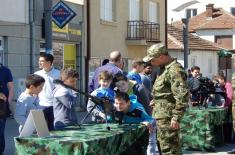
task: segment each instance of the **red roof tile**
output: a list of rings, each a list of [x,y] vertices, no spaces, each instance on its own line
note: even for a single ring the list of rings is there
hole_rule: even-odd
[[[168,49],[175,50],[175,49],[182,50],[183,50],[183,32],[182,30],[175,27],[171,25],[168,25],[167,30],[168,28]],[[203,39],[197,36],[195,36],[191,34],[189,34],[189,38],[188,43],[189,48],[195,50],[206,50],[215,51],[219,51],[221,48],[214,43]]]
[[[196,30],[209,29],[230,29],[235,28],[235,17],[221,8],[214,8],[213,11],[212,17],[210,18],[207,17],[207,13],[206,11],[200,14],[189,19],[189,32],[195,32]],[[180,21],[175,21],[177,22],[173,22],[172,24],[177,27],[180,28],[182,27],[182,22]]]

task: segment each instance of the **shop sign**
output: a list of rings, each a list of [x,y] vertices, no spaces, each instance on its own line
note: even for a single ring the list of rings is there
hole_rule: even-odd
[[[64,3],[64,2],[61,1],[59,2],[53,7],[52,14],[52,19],[53,21],[59,28],[63,28],[75,15],[76,17],[76,14],[69,6]]]
[[[52,23],[52,33],[53,39],[63,40],[68,41],[81,41],[81,26],[78,24],[70,23],[65,26],[61,29],[54,23]]]

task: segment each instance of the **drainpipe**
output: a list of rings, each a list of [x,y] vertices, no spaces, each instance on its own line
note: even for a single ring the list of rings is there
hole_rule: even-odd
[[[29,25],[30,29],[29,33],[30,37],[29,35],[30,39],[29,41],[30,51],[30,73],[32,74],[34,71],[35,54],[35,39],[36,41],[35,36],[35,18],[34,14],[35,6],[35,0],[29,0]]]
[[[52,13],[52,0],[44,0],[44,8],[45,24],[45,49],[47,53],[53,54],[52,51],[52,15],[51,17]]]
[[[85,62],[85,72],[86,70],[85,77],[85,91],[88,92],[89,75],[89,68],[90,52],[90,0],[87,0],[86,3],[87,9],[86,7],[87,19],[87,36],[86,34],[87,38],[87,54]]]
[[[168,5],[167,1],[169,0],[165,0],[165,45],[167,49],[168,47],[168,41],[167,43],[168,38],[168,34],[167,29],[168,31],[167,24],[167,10],[168,6],[166,5]]]

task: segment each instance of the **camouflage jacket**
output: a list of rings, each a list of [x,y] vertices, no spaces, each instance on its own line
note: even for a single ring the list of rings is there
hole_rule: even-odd
[[[189,95],[186,81],[187,77],[185,72],[181,65],[175,60],[172,61],[172,62],[165,66],[165,68],[161,75],[156,79],[154,84],[152,93],[153,97],[153,100],[155,105],[153,111],[153,117],[160,119],[164,118],[173,119],[179,121],[182,117],[184,113],[187,103],[188,103]]]

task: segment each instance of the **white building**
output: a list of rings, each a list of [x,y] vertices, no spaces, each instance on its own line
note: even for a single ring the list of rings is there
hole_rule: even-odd
[[[222,8],[228,12],[233,13],[231,14],[235,15],[235,4],[233,0],[197,0],[198,2],[198,3],[191,5],[182,10],[183,11],[177,12],[173,11],[174,8],[193,0],[168,0],[168,11],[167,9],[168,17],[168,23],[169,23],[180,20],[185,17],[191,17],[199,14],[205,11],[207,11],[206,10],[205,6],[208,4],[214,4],[214,7],[218,8]]]
[[[38,58],[39,52],[43,50],[45,43],[45,39],[43,35],[44,30],[46,29],[43,22],[44,18],[44,0],[0,0],[1,3],[0,8],[0,62],[2,63],[10,69],[13,75],[13,79],[15,88],[15,95],[14,99],[17,99],[18,95],[23,91],[24,87],[24,80],[27,75],[34,72],[34,71],[38,70]],[[84,62],[84,55],[83,51],[84,47],[82,40],[82,36],[83,25],[84,16],[83,9],[83,0],[63,0],[64,3],[76,13],[76,16],[66,25],[61,29],[52,22],[52,43],[55,60],[55,67],[73,66],[82,74],[82,68],[85,66],[81,63]],[[56,5],[60,0],[52,0],[52,7]],[[83,78],[82,75],[79,82],[79,86],[85,85],[82,82]],[[72,53],[73,59],[68,55]]]
[[[213,76],[214,75],[218,73],[218,63],[219,57],[217,53],[221,50],[213,43],[196,36],[189,34],[189,38],[188,42],[189,47],[188,62],[188,69],[189,69],[194,66],[199,66],[202,74],[206,77],[212,78]],[[177,59],[180,63],[184,64],[184,55],[183,48],[184,50],[183,41],[183,34],[182,30],[175,27],[169,24],[167,28],[168,28],[168,50],[171,56],[177,58]]]

